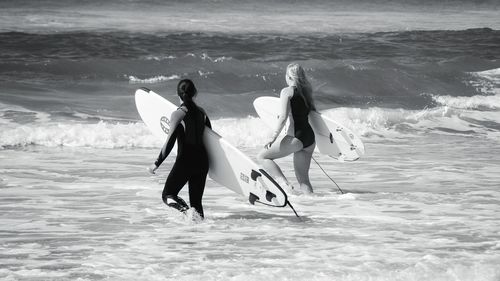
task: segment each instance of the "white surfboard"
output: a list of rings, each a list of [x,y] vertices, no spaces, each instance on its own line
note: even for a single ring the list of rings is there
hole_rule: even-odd
[[[203,140],[206,147],[209,159],[209,176],[218,183],[243,196],[253,204],[257,202],[267,205],[279,207],[283,207],[289,204],[286,193],[283,190],[269,174],[239,150],[233,146],[214,131],[207,127],[204,130]],[[171,115],[178,107],[147,88],[141,88],[136,91],[135,98],[137,109],[142,119],[155,136],[165,141],[170,128],[169,124]]]
[[[309,122],[315,134],[316,144],[317,148],[321,153],[343,161],[354,161],[360,158],[365,152],[364,145],[359,137],[350,130],[329,118],[316,111],[311,111],[309,115]],[[255,99],[253,104],[256,111],[259,116],[270,128],[276,128],[280,111],[280,100],[276,97],[265,96]]]

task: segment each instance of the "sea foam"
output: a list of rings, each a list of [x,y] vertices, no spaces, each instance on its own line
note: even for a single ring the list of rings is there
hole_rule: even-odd
[[[325,115],[350,129],[364,140],[375,139],[396,139],[422,135],[430,133],[466,135],[480,137],[496,137],[500,122],[497,112],[487,111],[472,111],[453,108],[445,106],[421,110],[413,110],[378,108],[361,109],[357,108],[337,108],[324,111]],[[82,147],[116,148],[137,147],[148,148],[161,147],[163,140],[155,138],[142,121],[132,122],[120,122],[105,120],[94,123],[69,120],[63,121],[47,121],[48,117],[44,117],[40,120],[23,124],[4,118],[0,115],[0,147],[6,148],[32,145]],[[213,129],[232,144],[238,147],[256,148],[263,145],[271,134],[272,128],[268,127],[261,119],[253,116],[239,118],[224,118],[212,120]]]
[[[151,84],[168,81],[177,79],[181,79],[179,75],[172,75],[168,76],[160,75],[158,76],[142,79],[138,78],[134,76],[128,76],[129,82],[129,83],[134,84]]]

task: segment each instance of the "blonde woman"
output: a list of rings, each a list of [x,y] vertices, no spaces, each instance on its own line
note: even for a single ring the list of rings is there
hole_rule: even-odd
[[[265,168],[282,183],[286,185],[286,190],[291,191],[294,189],[288,181],[279,167],[273,160],[293,153],[295,158],[293,158],[295,174],[301,189],[304,193],[312,193],[313,191],[309,178],[309,172],[310,164],[315,145],[315,138],[314,133],[309,123],[308,118],[309,112],[316,109],[312,98],[312,89],[303,69],[299,64],[293,63],[287,66],[285,77],[288,87],[283,88],[280,94],[280,109],[279,120],[273,134],[263,150],[259,154],[259,159],[261,159]],[[286,134],[282,139],[276,140],[285,125],[287,119],[289,119],[289,126]]]

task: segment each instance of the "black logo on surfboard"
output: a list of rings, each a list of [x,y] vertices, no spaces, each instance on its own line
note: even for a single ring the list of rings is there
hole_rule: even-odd
[[[168,118],[164,116],[162,118],[161,116],[160,123],[161,128],[167,135],[169,132],[170,126],[170,122]]]
[[[242,172],[240,174],[240,179],[245,182],[248,183],[249,183],[249,177],[245,174]]]

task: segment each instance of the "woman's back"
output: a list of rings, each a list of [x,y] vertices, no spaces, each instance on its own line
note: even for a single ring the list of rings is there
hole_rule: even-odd
[[[303,142],[304,147],[307,147],[314,143],[315,140],[314,133],[309,123],[308,117],[310,110],[310,108],[306,102],[305,98],[301,95],[300,91],[297,87],[293,87],[294,91],[292,96],[290,99],[290,103],[291,113],[293,120],[294,136]]]
[[[177,139],[178,149],[177,158],[187,165],[192,168],[203,167],[208,167],[208,157],[203,140],[203,136],[206,124],[210,127],[210,124],[203,109],[196,106],[191,106],[188,108],[183,105],[179,109],[185,114],[177,130]]]
[[[185,142],[191,145],[196,146],[203,146],[203,135],[205,127],[205,123],[206,115],[202,109],[196,106],[194,106],[189,109],[186,107],[180,107],[185,113],[183,120],[185,126],[184,131],[185,129]]]
[[[299,90],[297,87],[293,87],[294,89],[293,95],[290,99],[291,111],[293,119],[294,117],[294,122],[297,123],[297,122],[301,123],[305,122],[308,123],[308,117],[310,110],[309,106],[306,103],[306,101],[299,92]]]

